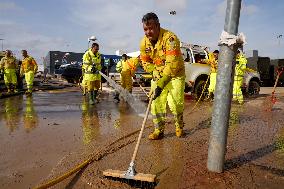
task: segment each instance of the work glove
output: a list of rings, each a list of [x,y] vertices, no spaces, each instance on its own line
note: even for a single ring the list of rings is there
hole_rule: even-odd
[[[161,88],[162,89],[170,82],[171,78],[169,76],[165,75],[163,75],[157,82],[157,86]]]
[[[96,69],[96,65],[92,65],[91,71],[93,74],[97,74],[98,72],[97,67]]]
[[[153,100],[154,100],[158,97],[159,97],[162,92],[163,89],[158,86],[157,86],[154,92]]]

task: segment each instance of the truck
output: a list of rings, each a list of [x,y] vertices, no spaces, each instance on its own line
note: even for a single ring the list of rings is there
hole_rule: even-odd
[[[208,90],[209,82],[208,78],[210,74],[210,65],[202,63],[201,59],[208,59],[208,53],[206,50],[207,47],[185,43],[181,42],[181,50],[184,60],[185,67],[186,81],[185,92],[190,92],[197,100],[202,94],[202,98],[208,95]],[[250,68],[247,68],[245,72],[242,88],[243,94],[247,97],[255,96],[259,94],[260,88],[260,75],[257,71]],[[204,86],[206,87],[203,93],[202,93]]]
[[[256,50],[251,50],[253,51],[248,51],[247,53],[249,57],[247,58],[248,60],[247,67],[256,70],[260,73],[260,78],[261,82],[260,85],[264,87],[270,87],[274,86],[274,82],[275,82],[277,76],[277,72],[278,68],[280,68],[284,67],[284,59],[270,59],[270,57],[264,57],[258,56],[258,51]],[[281,74],[278,81],[278,86],[284,86],[284,74]]]

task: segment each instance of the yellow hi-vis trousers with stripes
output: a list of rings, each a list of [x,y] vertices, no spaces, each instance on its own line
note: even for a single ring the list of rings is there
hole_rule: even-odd
[[[155,128],[155,129],[159,129],[162,133],[164,131],[165,125],[166,113],[166,109],[167,103],[173,115],[174,115],[175,123],[176,128],[183,128],[183,120],[184,102],[184,98],[185,78],[183,77],[176,77],[178,78],[173,78],[164,88],[161,93],[161,95],[154,100],[151,105],[151,112],[154,117],[153,121]],[[156,87],[156,82],[152,80],[151,85],[151,90],[154,91]]]

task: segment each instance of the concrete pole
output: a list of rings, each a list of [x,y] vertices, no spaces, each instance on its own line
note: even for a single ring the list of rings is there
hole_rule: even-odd
[[[220,48],[219,58],[218,62],[217,83],[214,98],[213,112],[212,116],[211,133],[209,143],[208,156],[207,167],[209,171],[218,172],[218,173],[223,172],[224,166],[225,157],[227,140],[228,127],[230,111],[231,107],[232,89],[232,80],[234,72],[233,69],[233,60],[234,60],[237,47],[236,46],[232,49],[226,45],[222,45]],[[227,0],[227,6],[225,22],[224,30],[230,34],[237,35],[238,31],[239,20],[240,14],[241,4],[241,0]]]

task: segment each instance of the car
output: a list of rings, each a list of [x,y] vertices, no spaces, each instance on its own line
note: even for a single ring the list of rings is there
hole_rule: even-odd
[[[210,65],[202,63],[201,59],[208,59],[208,53],[206,50],[207,47],[196,45],[188,44],[181,42],[181,51],[183,56],[185,67],[186,80],[185,87],[185,92],[191,92],[195,98],[195,99],[199,99],[200,96],[205,97],[208,93],[209,80],[210,70]],[[259,94],[260,88],[260,76],[258,72],[254,70],[250,69],[246,69],[243,82],[242,89],[244,95],[248,97],[255,96]],[[202,92],[206,83],[206,89],[202,94]]]
[[[81,62],[77,62],[72,64],[67,64],[61,65],[59,69],[62,74],[61,73],[61,77],[67,80],[69,84],[70,83],[79,83],[82,75],[82,71],[81,67],[82,63]]]

